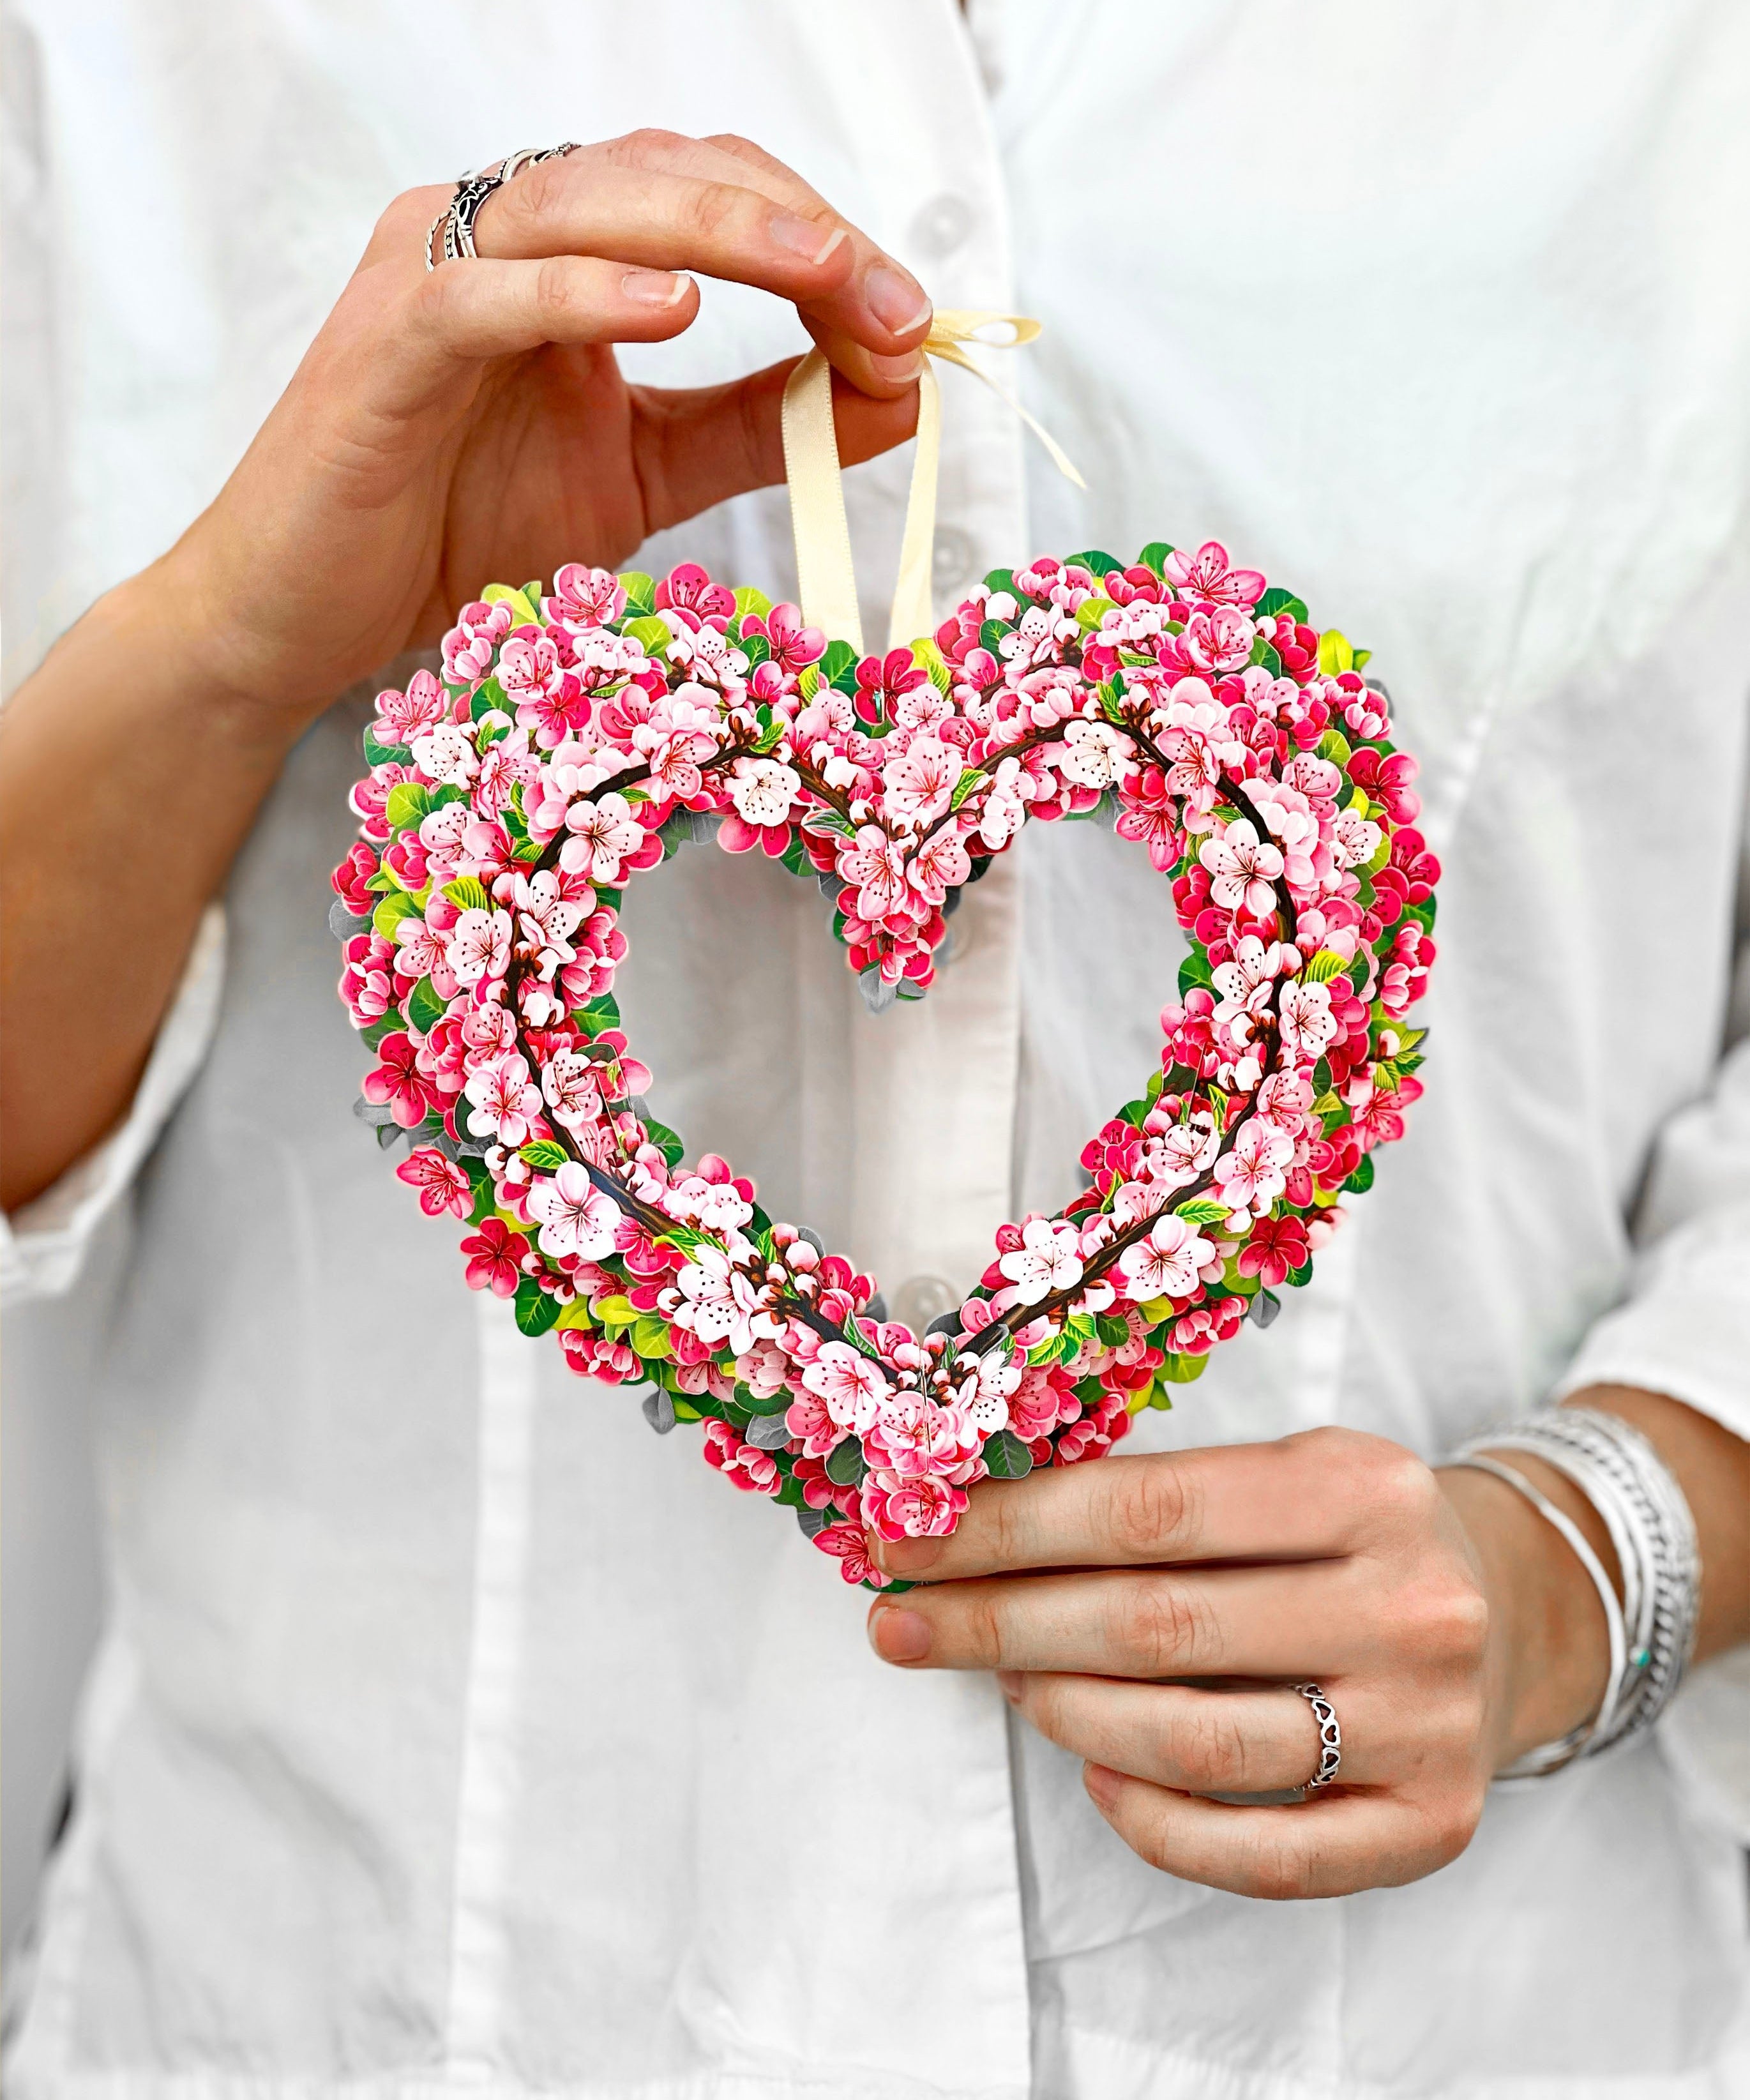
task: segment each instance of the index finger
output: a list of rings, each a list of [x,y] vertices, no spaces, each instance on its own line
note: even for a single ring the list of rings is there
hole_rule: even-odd
[[[836,368],[862,390],[888,396],[903,391],[917,377],[917,348],[928,329],[931,304],[918,282],[789,170],[742,140],[735,154],[719,144],[660,132],[639,132],[526,169],[483,205],[474,233],[481,254],[524,258],[564,253],[593,255],[647,268],[690,271],[752,285],[791,301]]]
[[[1021,1569],[1067,1566],[1117,1566],[1234,1560],[1322,1559],[1347,1552],[1354,1541],[1357,1486],[1319,1454],[1316,1436],[1166,1454],[1117,1457],[1042,1469],[1018,1481],[985,1480],[974,1488],[957,1529],[947,1537],[876,1542],[873,1557],[890,1574],[932,1582]]]

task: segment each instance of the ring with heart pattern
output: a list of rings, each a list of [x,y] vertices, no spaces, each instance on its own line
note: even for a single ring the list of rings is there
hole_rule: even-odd
[[[526,1335],[555,1330],[572,1370],[607,1383],[641,1384],[654,1426],[702,1420],[705,1457],[737,1486],[784,1502],[848,1580],[885,1587],[868,1539],[951,1530],[975,1482],[1103,1454],[1145,1405],[1163,1405],[1248,1319],[1268,1326],[1280,1284],[1299,1284],[1419,1092],[1422,1034],[1406,1021],[1432,960],[1437,863],[1415,828],[1414,760],[1392,746],[1388,701],[1341,633],[1313,629],[1304,603],[1207,541],[1192,554],[1157,542],[1127,565],[1096,551],[992,574],[928,640],[863,658],[753,589],[730,590],[690,563],[655,580],[568,564],[552,588],[491,586],[443,640],[443,666],[379,697],[352,803],[361,834],[333,877],[344,1003],[376,1057],[357,1108],[385,1145],[413,1140],[399,1172],[430,1215],[464,1220],[467,1282],[510,1299]],[[922,1336],[888,1318],[871,1277],[757,1206],[753,1184],[712,1154],[685,1167],[682,1141],[641,1105],[651,1074],[630,1052],[613,995],[624,885],[692,840],[764,853],[819,885],[871,1006],[924,994],[959,897],[1031,819],[1104,816],[1166,878],[1190,951],[1165,1010],[1160,1067],[1083,1150],[1087,1185],[1058,1213],[1003,1224],[976,1288]]]

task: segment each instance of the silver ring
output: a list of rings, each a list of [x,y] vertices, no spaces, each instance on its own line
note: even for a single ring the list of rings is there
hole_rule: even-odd
[[[450,205],[433,221],[425,240],[425,259],[428,272],[437,267],[435,251],[439,233],[442,230],[442,260],[478,259],[473,228],[483,205],[494,192],[525,169],[578,150],[577,142],[567,142],[544,149],[519,148],[505,158],[492,172],[483,169],[468,172],[457,180]]]
[[[1307,1701],[1319,1730],[1319,1758],[1316,1770],[1305,1784],[1308,1791],[1328,1786],[1337,1778],[1342,1760],[1342,1736],[1336,1711],[1318,1684],[1308,1682],[1296,1683],[1291,1688]]]

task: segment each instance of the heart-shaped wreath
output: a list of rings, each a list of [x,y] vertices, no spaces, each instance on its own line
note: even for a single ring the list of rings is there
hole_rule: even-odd
[[[464,1219],[468,1282],[511,1298],[526,1335],[555,1330],[573,1370],[607,1382],[647,1383],[652,1423],[703,1420],[705,1457],[738,1486],[786,1502],[848,1579],[883,1586],[865,1540],[951,1529],[974,1481],[1099,1455],[1250,1319],[1269,1325],[1281,1283],[1299,1284],[1417,1093],[1420,1033],[1406,1024],[1432,958],[1437,863],[1415,829],[1414,761],[1391,746],[1387,700],[1340,633],[1314,630],[1305,604],[1207,542],[1192,554],[1156,543],[1128,564],[1095,551],[989,576],[928,641],[865,656],[752,589],[731,590],[690,564],[653,579],[567,565],[552,589],[490,587],[444,640],[442,671],[380,695],[353,801],[362,835],[333,876],[346,1008],[377,1057],[359,1108],[385,1142],[416,1140],[399,1172],[429,1214]],[[611,986],[627,946],[617,920],[627,880],[711,832],[726,851],[760,850],[821,885],[871,1004],[924,993],[959,893],[1033,820],[1109,815],[1167,880],[1191,950],[1164,1013],[1161,1067],[1084,1149],[1089,1185],[1057,1214],[1003,1224],[977,1288],[923,1336],[887,1319],[871,1278],[756,1205],[753,1185],[713,1155],[685,1168],[681,1140],[638,1105],[651,1076],[628,1052]]]

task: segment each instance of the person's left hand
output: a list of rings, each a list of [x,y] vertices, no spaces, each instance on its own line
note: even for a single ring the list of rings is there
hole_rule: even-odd
[[[1087,1790],[1117,1833],[1144,1859],[1179,1877],[1256,1896],[1320,1896],[1413,1880],[1453,1859],[1474,1833],[1490,1776],[1523,1747],[1592,1710],[1602,1686],[1602,1619],[1579,1566],[1554,1533],[1498,1484],[1475,1473],[1437,1476],[1403,1447],[1360,1432],[1324,1428],[1268,1444],[1106,1459],[980,1486],[953,1536],[880,1545],[879,1565],[927,1586],[872,1606],[869,1635],[879,1656],[904,1666],[996,1670],[1009,1698],[1042,1733],[1087,1760]],[[1542,1685],[1529,1721],[1515,1694],[1510,1595],[1573,1613],[1562,1683]],[[1302,1788],[1318,1765],[1316,1723],[1294,1683],[1315,1679],[1336,1709],[1343,1743],[1337,1783],[1295,1805],[1233,1805],[1206,1797]]]

